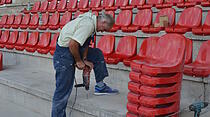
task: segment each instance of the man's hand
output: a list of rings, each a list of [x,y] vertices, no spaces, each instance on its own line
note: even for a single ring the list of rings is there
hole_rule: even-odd
[[[85,65],[87,65],[90,69],[91,70],[92,70],[94,65],[93,64],[92,62],[85,60],[84,61]]]
[[[84,69],[86,64],[82,61],[78,61],[80,62],[76,62],[76,66],[79,70],[83,70]]]

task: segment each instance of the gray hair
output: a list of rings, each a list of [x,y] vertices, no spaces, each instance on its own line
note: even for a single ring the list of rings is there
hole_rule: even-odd
[[[101,19],[106,21],[109,27],[112,27],[114,25],[115,21],[113,17],[109,14],[107,14],[103,12],[102,12],[101,16],[99,16]]]

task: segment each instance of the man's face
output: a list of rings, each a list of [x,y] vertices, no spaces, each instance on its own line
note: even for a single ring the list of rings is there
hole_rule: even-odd
[[[105,21],[103,24],[102,22],[100,26],[98,26],[98,30],[96,31],[102,32],[106,31],[107,32],[113,27],[108,26],[108,25]]]

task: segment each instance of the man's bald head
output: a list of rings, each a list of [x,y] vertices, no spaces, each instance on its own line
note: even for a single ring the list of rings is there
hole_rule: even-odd
[[[102,14],[98,16],[97,25],[97,31],[103,31],[101,32],[105,31],[109,31],[113,26],[115,22],[114,18],[109,14],[107,14],[103,12],[102,13]]]

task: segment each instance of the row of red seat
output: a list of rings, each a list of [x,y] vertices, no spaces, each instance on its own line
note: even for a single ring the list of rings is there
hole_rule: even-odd
[[[137,46],[137,40],[135,36],[126,36],[121,38],[118,43],[116,50],[114,49],[115,47],[115,36],[113,35],[106,35],[102,37],[101,38],[97,44],[97,48],[101,49],[104,55],[105,59],[105,61],[109,64],[116,64],[122,61],[124,65],[129,66],[130,66],[131,61],[145,59],[143,58],[153,56],[152,53],[155,51],[156,47],[159,37],[150,37],[146,39],[143,41],[139,50],[139,52],[136,56]],[[184,73],[188,75],[200,76],[205,77],[209,75],[210,73],[210,41],[207,41],[202,44],[200,48],[199,53],[195,61],[192,64],[192,53],[193,47],[192,40],[188,39],[186,39],[186,49],[185,58],[184,65],[185,63],[184,69]]]
[[[48,11],[49,12],[53,12],[58,11],[58,12],[73,11],[79,10],[83,12],[86,11],[92,10],[93,11],[99,11],[103,9],[108,10],[115,10],[119,8],[122,9],[128,9],[130,10],[136,7],[139,9],[145,9],[153,7],[162,8],[166,8],[171,7],[175,5],[178,7],[182,8],[185,7],[190,7],[200,4],[203,6],[210,6],[210,2],[206,0],[187,0],[189,1],[181,0],[166,0],[168,1],[160,0],[147,0],[147,3],[146,0],[132,0],[130,4],[129,5],[129,0],[103,0],[103,2],[100,1],[102,0],[91,0],[89,5],[89,0],[80,0],[78,4],[77,1],[78,0],[69,0],[71,1],[63,0],[59,0],[61,1],[56,0],[48,1],[46,0],[42,2],[38,1],[34,4],[31,10],[24,10],[24,13],[29,13],[29,12],[33,13],[40,12],[44,12]]]
[[[34,29],[39,28],[41,30],[46,30],[48,28],[52,30],[58,30],[56,29],[61,28],[72,19],[72,13],[67,11],[63,15],[61,19],[59,13],[53,13],[52,16],[49,16],[49,13],[43,13],[40,19],[40,15],[38,14],[29,15],[31,14],[25,14],[24,16],[21,14],[14,16],[16,15],[9,15],[11,16],[6,15],[2,16],[0,23],[0,28],[7,28],[7,29],[12,27],[12,28],[16,29],[20,27],[22,29],[27,29],[25,28]]]
[[[151,9],[149,9],[139,10],[136,15],[133,22],[132,21],[132,20],[133,15],[131,10],[122,10],[119,14],[116,19],[115,24],[111,30],[111,32],[115,32],[119,30],[121,30],[124,32],[134,32],[140,30],[145,33],[157,33],[161,31],[161,30],[165,30],[165,32],[172,33],[183,33],[181,34],[191,31],[195,34],[201,35],[205,34],[206,35],[210,35],[210,12],[209,10],[204,23],[202,26],[202,9],[199,7],[190,7],[192,8],[187,8],[183,10],[183,11],[179,17],[177,24],[175,24],[176,14],[176,12],[174,8],[165,8],[159,11],[157,14],[155,21],[152,24],[153,14]],[[169,27],[154,27],[154,24],[159,23],[159,20],[160,16],[166,16],[164,15],[168,16],[169,23]]]
[[[13,3],[12,2],[12,0],[0,0],[0,5],[9,4]]]
[[[39,53],[43,54],[47,54],[49,51],[52,56],[54,53],[54,49],[55,51],[56,44],[59,34],[60,33],[57,33],[52,36],[53,35],[49,32],[45,32],[41,34],[42,33],[36,32],[32,32],[30,33],[26,31],[22,32],[15,31],[11,32],[7,30],[3,31],[0,30],[0,48],[4,48],[5,47],[8,49],[14,49],[14,48],[19,51],[23,51],[24,49],[29,52],[33,52],[32,53],[36,51]]]

